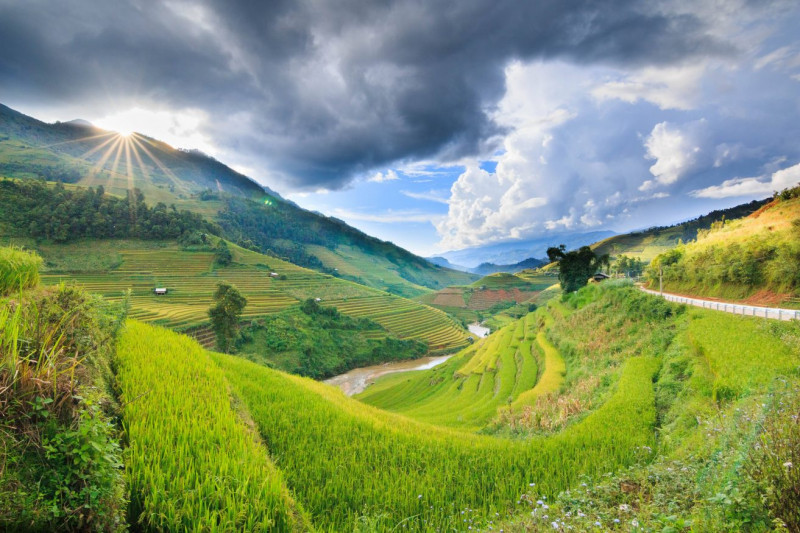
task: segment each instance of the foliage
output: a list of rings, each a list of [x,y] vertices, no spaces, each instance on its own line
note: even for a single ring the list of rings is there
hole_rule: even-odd
[[[427,344],[414,340],[401,340],[389,335],[380,325],[366,318],[354,319],[340,313],[333,307],[323,307],[312,299],[307,299],[300,308],[285,311],[256,320],[243,328],[236,342],[236,352],[245,358],[289,372],[320,379],[326,378],[354,368],[390,361],[418,358],[427,352]]]
[[[118,345],[119,380],[124,410],[124,424],[129,443],[126,471],[131,491],[130,518],[137,528],[152,531],[283,531],[302,528],[303,516],[283,485],[282,477],[269,459],[263,444],[251,434],[232,407],[224,377],[203,349],[192,340],[164,329],[129,321]]]
[[[800,385],[795,381],[780,380],[770,398],[770,408],[765,417],[762,431],[745,464],[745,472],[753,482],[753,491],[781,526],[789,531],[800,531],[800,441]]]
[[[609,265],[609,255],[596,256],[590,247],[584,246],[576,250],[566,252],[565,244],[558,247],[549,247],[546,253],[551,262],[557,262],[559,269],[559,281],[565,294],[575,291],[587,284],[589,278],[596,273],[602,265]]]
[[[219,282],[213,296],[214,302],[208,313],[211,320],[212,328],[215,332],[218,348],[225,353],[233,347],[240,328],[239,323],[242,312],[247,304],[247,300],[236,287],[226,282]]]
[[[800,184],[793,187],[786,188],[781,191],[774,194],[773,198],[778,200],[785,201],[795,198],[800,197]]]
[[[5,179],[0,182],[0,203],[4,206],[0,213],[0,222],[12,227],[18,235],[52,240],[56,242],[67,242],[83,238],[132,238],[155,239],[178,238],[186,232],[199,231],[218,234],[219,230],[201,216],[187,211],[178,211],[174,206],[168,207],[161,202],[150,208],[145,202],[143,194],[137,189],[130,190],[124,199],[106,195],[103,187],[80,189],[65,189],[61,183],[49,187],[46,183],[30,180],[11,180]]]
[[[39,270],[42,260],[35,252],[27,251],[16,248],[2,247],[0,250],[0,296],[16,291],[20,291],[28,288],[35,287],[39,282]]]
[[[644,262],[639,258],[628,257],[623,255],[618,257],[611,266],[612,271],[623,275],[626,277],[638,277],[644,272]]]
[[[110,422],[112,408],[110,361],[114,336],[125,309],[112,309],[74,287],[62,286],[56,289],[20,294],[21,300],[3,302],[0,306],[0,442],[3,451],[0,466],[0,529],[33,531],[114,531],[123,529],[126,497],[121,469],[121,454],[116,430]]]
[[[225,240],[220,239],[217,245],[214,249],[214,253],[215,263],[220,266],[226,266],[230,265],[233,260],[233,256]]]

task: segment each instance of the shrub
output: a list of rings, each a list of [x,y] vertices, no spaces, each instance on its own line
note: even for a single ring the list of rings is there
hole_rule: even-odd
[[[73,287],[62,286],[54,290],[24,295],[21,301],[6,303],[0,310],[0,415],[3,425],[0,437],[5,459],[0,480],[0,529],[32,531],[113,531],[122,529],[126,502],[121,466],[121,453],[110,417],[100,407],[112,405],[107,377],[115,324],[121,318],[104,309],[102,303]]]

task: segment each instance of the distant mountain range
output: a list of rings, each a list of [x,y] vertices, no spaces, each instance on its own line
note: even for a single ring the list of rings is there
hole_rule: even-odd
[[[497,265],[507,268],[533,258],[545,258],[547,247],[565,244],[568,249],[574,249],[585,245],[589,245],[615,235],[613,231],[592,231],[594,232],[552,234],[546,235],[533,239],[508,241],[446,252],[430,260],[435,261],[447,260],[451,268],[457,268],[460,264],[467,271],[472,271],[487,263],[486,268],[490,269]],[[484,275],[491,272],[479,272]],[[504,270],[493,270],[496,272]]]
[[[513,264],[500,265],[488,262],[482,263],[476,267],[466,267],[462,265],[457,265],[450,263],[445,257],[431,257],[427,259],[435,264],[448,268],[459,270],[483,276],[500,272],[513,273],[523,270],[537,268],[548,263],[546,259],[529,258]]]

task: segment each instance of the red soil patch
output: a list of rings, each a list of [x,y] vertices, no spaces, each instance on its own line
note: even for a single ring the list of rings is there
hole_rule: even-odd
[[[782,293],[775,293],[768,290],[762,290],[741,301],[744,303],[751,305],[769,307],[779,307],[790,299],[792,294]]]
[[[775,199],[759,208],[759,209],[749,215],[748,218],[757,218],[765,211],[773,207],[779,203],[779,200]]]
[[[464,300],[463,293],[461,289],[456,290],[452,289],[444,289],[438,292],[437,292],[433,300],[432,304],[435,305],[460,308],[465,308],[467,307]]]
[[[516,288],[509,290],[500,289],[498,290],[488,290],[474,291],[469,301],[468,308],[475,310],[483,310],[488,309],[498,303],[511,301],[518,303],[526,301],[530,299],[541,291],[522,291]]]

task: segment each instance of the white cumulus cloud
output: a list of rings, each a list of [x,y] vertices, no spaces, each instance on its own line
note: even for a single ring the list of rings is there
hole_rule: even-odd
[[[639,188],[643,191],[649,190],[659,186],[671,185],[675,183],[688,173],[698,168],[704,159],[704,147],[707,124],[706,120],[702,119],[680,127],[668,122],[662,122],[656,125],[644,144],[647,150],[646,157],[656,161],[649,169],[654,179],[645,181]]]
[[[793,166],[777,171],[768,176],[737,178],[726,180],[721,184],[690,192],[692,196],[702,198],[711,198],[715,199],[742,196],[748,196],[765,195],[797,185],[800,181],[800,163]]]

